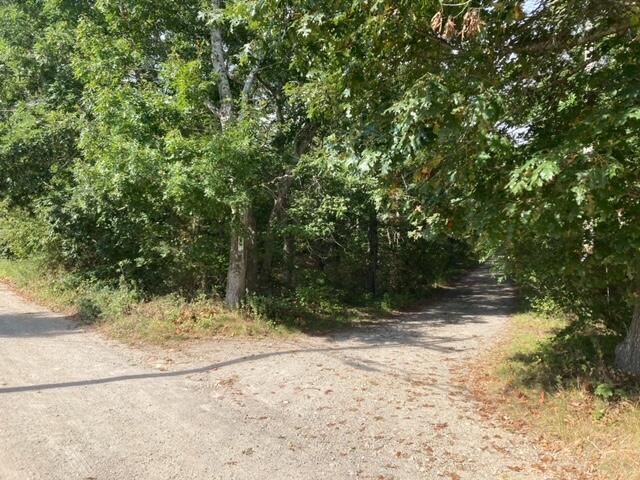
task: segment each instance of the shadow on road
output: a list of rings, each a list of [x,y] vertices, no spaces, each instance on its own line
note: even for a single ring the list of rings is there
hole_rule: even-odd
[[[448,336],[437,335],[437,327],[448,325],[463,325],[469,323],[487,323],[486,316],[506,316],[514,312],[513,289],[508,285],[496,285],[487,268],[483,267],[473,272],[457,286],[435,299],[421,311],[402,314],[392,319],[383,319],[346,331],[332,334],[325,337],[331,347],[312,347],[266,352],[243,356],[201,367],[169,372],[150,372],[74,381],[0,388],[0,394],[4,394],[78,387],[139,380],[178,377],[213,371],[229,366],[278,356],[304,354],[358,351],[402,347],[425,349],[445,354],[465,350],[464,345],[459,348],[457,344],[466,342],[474,337],[456,335]],[[82,331],[75,322],[64,318],[52,318],[45,313],[0,314],[0,338],[15,337],[30,337],[80,334]],[[355,368],[370,371],[380,370],[373,364],[344,357],[343,362]]]
[[[57,383],[32,385],[0,388],[0,394],[26,392],[86,386],[147,379],[177,377],[213,371],[233,365],[261,360],[271,357],[287,355],[352,351],[357,351],[395,347],[399,344],[389,343],[387,344],[351,346],[330,348],[305,348],[261,353],[241,357],[196,368],[167,372],[156,372],[124,375],[102,378]],[[456,351],[454,347],[447,347],[446,344],[464,341],[469,338],[434,337],[433,339],[415,344],[422,347],[442,352]],[[371,367],[365,367],[370,370],[375,370]]]
[[[60,316],[47,312],[35,311],[37,312],[5,313],[0,314],[0,338],[20,338],[43,337],[50,337],[83,333],[84,331],[81,325],[71,317]]]

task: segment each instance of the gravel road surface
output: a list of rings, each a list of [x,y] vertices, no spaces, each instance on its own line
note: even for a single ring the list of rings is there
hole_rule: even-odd
[[[171,350],[130,348],[108,340],[58,314],[27,302],[0,286],[0,480],[78,480],[341,479],[530,479],[564,478],[557,468],[544,468],[552,461],[532,440],[504,431],[497,423],[483,417],[452,373],[492,344],[508,322],[515,298],[510,286],[498,285],[485,269],[479,269],[420,311],[328,336],[262,340],[222,340],[202,342]]]

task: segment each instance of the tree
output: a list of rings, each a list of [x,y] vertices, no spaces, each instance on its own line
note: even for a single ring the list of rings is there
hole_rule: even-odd
[[[77,105],[82,86],[74,78],[70,57],[74,46],[74,29],[80,15],[86,11],[86,2],[65,2],[9,1],[0,3],[0,196],[14,204],[33,210],[33,204],[49,190],[55,182],[63,179],[73,158],[78,155],[75,147],[80,123]]]
[[[251,205],[244,204],[232,207],[232,221],[228,271],[225,298],[225,304],[232,309],[237,309],[242,303],[246,294],[247,286],[255,282],[254,278],[246,278],[252,270],[248,267],[252,260],[251,256],[255,254],[255,224]],[[236,120],[235,106],[228,75],[227,64],[222,36],[220,29],[214,22],[211,29],[212,65],[217,78],[220,107],[219,111],[221,126],[224,131],[228,123]],[[257,71],[255,66],[248,74],[245,79],[241,94],[240,102],[247,102],[253,88]],[[213,0],[213,15],[219,15],[221,0]]]
[[[309,112],[335,120],[339,146],[354,157],[362,170],[376,172],[391,190],[404,190],[405,215],[413,221],[418,233],[448,231],[472,241],[483,255],[497,258],[505,271],[537,295],[547,296],[571,313],[592,324],[600,322],[622,333],[637,293],[639,237],[638,222],[638,88],[638,2],[580,2],[567,0],[559,2],[480,1],[455,5],[407,2],[367,2],[340,5],[338,17],[310,13],[318,8],[301,3],[310,10],[300,15],[301,42],[325,42],[315,63],[322,68],[297,92],[306,98]],[[627,339],[618,350],[618,366],[637,373],[637,341],[636,314]]]
[[[148,295],[178,291],[187,295],[224,291],[227,306],[238,309],[250,292],[290,296],[309,288],[340,290],[355,295],[418,289],[466,254],[459,241],[471,242],[482,256],[492,258],[530,293],[552,301],[585,324],[602,326],[628,336],[618,350],[618,365],[627,371],[638,371],[638,207],[638,42],[639,8],[636,0],[527,2],[512,0],[476,0],[461,3],[400,1],[219,0],[177,3],[173,0],[5,1],[0,4],[0,176],[4,232],[31,218],[49,244],[50,260],[113,284],[128,283]]]

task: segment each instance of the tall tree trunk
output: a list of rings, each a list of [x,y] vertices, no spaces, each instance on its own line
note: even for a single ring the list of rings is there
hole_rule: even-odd
[[[229,261],[225,299],[226,306],[231,309],[236,309],[240,307],[245,299],[247,291],[254,288],[257,268],[254,261],[255,255],[256,228],[251,206],[247,206],[233,212],[230,238]],[[220,30],[215,24],[210,31],[211,49],[211,58],[214,71],[217,75],[217,82],[220,104],[218,111],[222,130],[226,129],[227,125],[235,120],[236,115],[225,56],[224,44]],[[242,100],[247,101],[251,93],[258,68],[254,68],[246,78],[242,92]],[[222,9],[222,0],[212,0],[212,6],[214,10]]]
[[[636,302],[630,327],[623,342],[616,347],[616,367],[625,372],[640,376],[640,298]]]
[[[375,296],[377,293],[377,281],[378,255],[379,248],[378,247],[378,222],[376,208],[372,208],[369,215],[368,230],[368,271],[367,286],[370,293]]]
[[[255,243],[255,231],[252,212],[250,207],[243,207],[233,212],[234,218],[234,224],[231,230],[230,240],[229,263],[225,299],[225,305],[231,309],[238,309],[244,302],[248,288],[252,287],[251,283],[254,279],[251,277],[250,266],[252,253]]]

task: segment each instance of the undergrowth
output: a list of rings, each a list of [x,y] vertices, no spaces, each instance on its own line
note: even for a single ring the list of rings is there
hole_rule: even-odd
[[[0,260],[0,278],[8,282],[23,295],[30,299],[55,310],[64,312],[83,322],[93,324],[113,338],[128,342],[137,342],[158,344],[170,341],[216,336],[257,336],[286,334],[294,330],[265,320],[246,311],[232,312],[225,309],[218,299],[204,297],[186,299],[176,295],[146,298],[138,292],[123,286],[115,288],[68,272],[51,270],[34,260]]]
[[[38,303],[74,316],[80,321],[93,324],[113,338],[129,342],[154,343],[217,336],[259,336],[301,333],[320,334],[348,327],[410,306],[417,301],[412,295],[386,294],[378,298],[367,296],[350,298],[340,291],[323,285],[303,286],[281,295],[255,295],[249,298],[244,308],[233,312],[224,308],[221,299],[209,296],[183,297],[177,294],[149,297],[125,285],[115,286],[62,270],[53,270],[38,260],[16,260],[0,259],[0,278],[8,282],[22,294]]]

